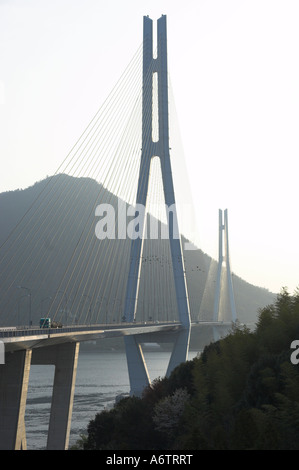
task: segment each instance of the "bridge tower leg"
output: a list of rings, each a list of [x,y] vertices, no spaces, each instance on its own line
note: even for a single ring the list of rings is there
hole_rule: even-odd
[[[32,365],[54,365],[55,369],[52,398],[48,433],[47,444],[47,450],[67,450],[69,442],[74,393],[80,342],[70,342],[51,346],[33,349],[32,360]]]
[[[0,365],[0,450],[27,450],[25,426],[25,412],[29,379],[32,350],[24,350],[5,354],[5,364]]]
[[[153,58],[153,27],[152,20],[148,17],[144,17],[143,28],[143,101],[142,124],[142,149],[136,203],[136,210],[139,204],[146,208],[151,161],[154,156],[160,158],[165,204],[170,208],[173,215],[172,231],[169,224],[169,237],[175,287],[179,316],[183,329],[179,334],[179,338],[175,343],[173,352],[168,369],[168,375],[174,367],[187,359],[190,334],[190,313],[183,259],[175,205],[175,199],[170,158],[169,145],[168,98],[167,47],[166,15],[162,15],[157,22],[157,58]],[[126,321],[132,322],[135,318],[137,307],[143,240],[143,236],[132,240],[129,274],[128,278],[124,314]],[[140,354],[140,345],[136,346],[132,338],[125,337],[125,342],[131,389],[131,394],[140,394],[149,383],[149,379],[142,354]],[[152,124],[153,108],[153,77],[156,72],[158,79],[158,111],[159,133],[157,141],[153,140]],[[143,220],[143,231],[145,227],[145,220]]]
[[[232,322],[236,321],[237,317],[235,303],[232,280],[232,277],[230,265],[228,232],[228,212],[226,208],[223,215],[222,209],[219,209],[219,255],[216,285],[214,304],[213,321],[221,321],[225,320],[227,321],[231,319]],[[221,313],[220,312],[221,284],[222,280],[226,281],[227,292],[228,294],[229,312],[227,312],[228,318],[220,318]],[[220,339],[219,338],[217,327],[214,327],[214,340]],[[224,261],[225,261],[225,270],[226,278],[222,278]],[[224,244],[224,250],[222,249]]]

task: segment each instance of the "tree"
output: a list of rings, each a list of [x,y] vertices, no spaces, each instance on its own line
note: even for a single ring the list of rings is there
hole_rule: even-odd
[[[170,377],[156,380],[152,386],[146,389],[141,400],[133,397],[121,401],[109,412],[97,416],[89,426],[86,448],[109,449],[254,449],[299,449],[299,367],[291,363],[291,342],[295,339],[299,339],[299,291],[292,297],[284,289],[273,304],[261,310],[256,330],[252,332],[235,324],[228,336],[206,347],[201,356],[182,364],[174,370]]]
[[[155,424],[155,428],[159,431],[169,434],[173,434],[177,429],[180,420],[184,410],[186,402],[189,398],[188,392],[185,389],[181,388],[175,391],[173,395],[165,397],[156,404],[154,409],[153,420]]]

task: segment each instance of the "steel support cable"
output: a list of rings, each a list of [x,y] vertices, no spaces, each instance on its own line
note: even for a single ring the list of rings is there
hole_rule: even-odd
[[[93,256],[93,261],[89,267],[90,273],[88,277],[82,276],[82,282],[84,279],[85,283],[85,287],[84,290],[86,290],[88,285],[90,286],[92,285],[90,277],[91,277],[92,270],[95,263],[96,258],[94,257]],[[105,263],[104,261],[104,265],[107,266],[110,264],[110,260],[108,259]],[[96,247],[95,245],[94,250],[97,251],[98,249],[97,245]],[[106,249],[105,251],[106,255],[108,251],[109,254],[109,249]],[[111,245],[111,243],[115,244],[114,241],[109,241]],[[94,296],[92,297],[94,298],[96,294],[89,294]]]
[[[93,214],[94,216],[94,208],[92,212]],[[110,194],[112,194],[111,191]],[[112,197],[112,196],[111,195],[111,197]]]
[[[123,85],[128,78],[128,77],[133,76],[131,69],[136,66],[136,56],[137,58],[137,64],[140,59],[141,47],[140,47],[121,76],[117,83],[114,87],[111,92],[106,99],[97,114],[98,115],[100,111],[102,112],[111,109],[112,103],[118,103],[119,98],[122,94],[123,89]],[[99,129],[103,122],[99,119],[103,119],[101,114],[96,120],[96,121],[89,131],[89,126],[84,132],[81,137],[86,134],[85,138],[81,142],[81,138],[77,142],[72,149],[72,152],[78,146],[71,160],[68,165],[73,164],[67,171],[67,165],[65,171],[71,172],[74,168],[74,166],[78,159],[82,155],[82,150],[77,158],[74,163],[73,160],[85,142],[91,132],[95,133]]]
[[[129,255],[130,247],[130,243],[126,243],[125,246],[126,244],[126,253],[127,257]],[[122,279],[122,284],[124,284],[124,282]],[[105,295],[108,295],[106,292],[105,290]],[[117,257],[117,253],[116,255],[113,255]],[[108,262],[106,266],[108,267]],[[139,145],[140,147],[140,143],[139,141]],[[110,299],[110,294],[109,297]],[[129,198],[130,200],[130,197]]]
[[[116,190],[116,194],[118,191],[119,190]],[[126,152],[123,153],[126,154]],[[119,178],[119,180],[120,180],[120,179]],[[128,244],[127,243],[127,245],[128,245]]]
[[[145,293],[146,292],[145,287],[146,283],[149,282],[149,290],[153,295],[150,297],[154,297],[154,302],[151,302],[151,307],[154,312],[157,308],[156,298],[157,286],[157,279],[159,289],[159,277],[155,276],[160,274],[155,272],[153,260],[154,260],[153,254],[144,252],[143,260],[143,264],[140,275],[141,276],[143,275],[144,288],[143,301],[143,310],[145,310],[145,302],[146,298]],[[159,140],[158,130],[159,118],[158,113],[159,109],[158,106],[157,87],[159,79],[155,80],[158,77],[154,74],[152,74],[152,86],[153,90],[152,101],[152,108],[151,125],[152,135],[150,136],[150,140],[157,141]],[[148,221],[150,216],[152,203],[151,198],[156,195],[157,191],[156,164],[156,159],[151,159],[148,193],[147,215],[146,216]],[[156,244],[150,239],[148,249]],[[159,218],[159,214],[154,214],[154,216]],[[146,315],[144,311],[142,315]]]
[[[111,172],[113,176],[115,175],[115,171],[113,171],[114,169],[113,167]],[[116,195],[115,189],[116,188],[112,187],[114,195],[115,193]],[[109,185],[111,189],[111,181],[109,184]],[[120,167],[122,166],[120,165],[119,165]],[[111,194],[111,191],[110,192]]]
[[[146,286],[148,281],[148,292],[151,292],[151,298],[153,299],[154,305],[153,310],[155,310],[155,299],[154,280],[154,276],[152,275],[151,262],[152,262],[151,258],[152,252],[147,245],[147,250],[143,250],[143,265],[141,271],[141,281],[143,275],[143,281]],[[147,213],[149,213],[150,206],[152,202],[150,199],[152,195],[152,189],[155,182],[153,176],[153,170],[154,160],[152,157],[151,162],[149,177],[148,198],[147,210],[148,209]],[[149,239],[149,244],[153,243]],[[143,299],[143,304],[145,301]],[[146,289],[144,293],[147,291]]]
[[[15,250],[15,256],[19,255],[18,254]],[[32,231],[36,228],[33,226],[31,231]],[[53,179],[53,177],[49,179],[52,181]],[[28,235],[27,235],[29,238],[29,232],[28,230]],[[54,192],[53,191],[53,196],[55,196]],[[29,222],[31,222],[32,218],[31,218]],[[22,230],[22,233],[24,233],[24,230]],[[41,194],[40,194],[38,198],[37,199],[39,198]],[[28,211],[25,213],[28,214]],[[25,216],[22,219],[23,221]],[[48,183],[46,186],[48,187]],[[49,194],[44,195],[46,196]],[[44,192],[43,190],[42,193]],[[32,203],[32,205],[31,208],[33,205]],[[51,188],[50,189],[51,191]]]
[[[129,258],[131,247],[131,243],[128,243],[126,244],[127,248],[127,252],[126,254],[128,258]],[[135,165],[139,167],[140,165],[140,152],[136,153],[136,152],[134,153],[138,155],[138,162],[137,160],[138,165]],[[122,292],[125,293],[124,290],[126,286],[126,285],[123,279],[122,286]],[[138,174],[136,171],[136,174],[134,176],[134,180],[135,182],[138,181]],[[131,191],[131,195],[127,199],[133,201],[133,191]],[[139,148],[140,150],[141,139],[140,137],[139,140]],[[135,192],[135,201],[136,199],[136,188],[134,192]],[[131,184],[131,188],[135,187],[133,186],[135,185]],[[140,134],[140,130],[141,130],[139,127],[138,131]],[[139,124],[141,121],[141,119],[139,119]],[[125,281],[127,279],[127,275],[126,277]],[[124,301],[126,299],[123,299],[123,303]]]
[[[149,164],[143,164],[142,168],[144,173],[140,172],[139,177],[139,184],[142,188],[145,182],[145,178],[147,180],[149,175],[148,174],[149,169],[147,165]],[[146,117],[148,121],[148,125],[145,125],[145,129],[146,128],[148,133],[151,132],[152,126],[152,120],[153,118],[151,108],[142,111],[147,113]],[[143,145],[147,145],[148,142],[151,146],[152,135],[148,135],[144,137],[145,142],[143,142]],[[150,70],[150,71],[147,78],[151,81],[150,82],[149,86],[152,86],[152,70]],[[142,151],[144,156],[147,151],[151,153],[151,149],[150,147],[149,149],[143,148]],[[138,277],[137,281],[139,285],[139,280],[140,272],[134,274]],[[136,303],[138,296],[138,291],[137,289],[135,301]],[[139,268],[138,264],[135,265],[136,269],[140,269]],[[144,122],[143,124],[143,133],[144,131]],[[151,158],[152,156],[153,155],[148,156]],[[147,158],[145,157],[140,157],[143,158]],[[138,285],[137,288],[139,287]]]
[[[110,288],[110,292],[111,292],[113,288],[113,297],[118,299],[120,296],[120,282],[121,284],[120,276],[118,276],[117,286],[115,288],[114,284],[115,283],[111,281],[109,285],[109,277],[111,274],[111,270],[108,269],[108,273],[107,280],[108,278],[108,284]],[[114,267],[115,265],[115,261],[120,258],[117,250],[114,250],[111,254],[109,259],[107,260],[106,267],[109,268],[110,262]],[[120,151],[125,155],[129,155],[130,153],[130,147],[127,151],[127,147]],[[128,142],[132,142],[131,136],[129,130],[126,134]],[[119,184],[118,188],[115,189],[115,194],[117,194],[122,191],[120,191],[120,183]],[[125,253],[123,253],[123,247],[121,247],[121,256],[124,257]],[[108,294],[105,292],[109,299],[111,298],[111,293]],[[120,181],[119,182],[124,178],[118,178],[117,181]],[[132,186],[129,180],[129,185],[128,183],[129,188]],[[128,256],[128,248],[126,251],[126,256]],[[123,245],[123,243],[119,243],[119,246]],[[124,244],[128,247],[129,243]],[[124,200],[127,200],[126,196]],[[138,139],[139,141],[139,137],[138,135]],[[124,179],[128,179],[129,178],[125,178]],[[113,254],[113,258],[112,260],[112,256]],[[132,126],[129,127],[132,128]]]
[[[158,304],[155,308],[157,308],[156,309],[160,307],[160,305],[163,310],[166,310],[166,304],[172,305],[170,304],[172,303],[167,301],[167,296],[162,294],[160,288],[162,285],[161,281],[162,279],[160,276],[160,280],[158,283],[158,291],[157,288],[152,288],[152,292],[157,292]],[[166,243],[161,240],[161,243],[157,246],[159,247],[161,251],[164,247],[164,251],[162,251],[158,252],[156,259],[156,262],[164,262],[163,260],[164,256],[166,260],[166,252],[165,254],[166,247]],[[163,199],[163,189],[161,184],[159,190],[160,191],[160,195]],[[168,292],[171,301],[171,291],[169,288],[166,293]],[[162,276],[162,272],[160,269],[157,274]],[[163,219],[164,218],[158,216],[158,218],[162,221]],[[158,125],[158,118],[156,121],[156,125]],[[161,166],[159,165],[158,165],[160,170],[161,170]],[[161,175],[160,177],[160,181],[162,181]],[[154,266],[155,264],[153,261],[152,265]],[[156,134],[154,130],[153,135]],[[161,260],[159,260],[159,257],[161,257]],[[154,270],[153,268],[153,272],[154,274]],[[168,255],[167,258],[169,259]],[[164,206],[165,208],[165,203]]]
[[[161,304],[162,299],[161,294],[162,284],[164,289],[163,279],[161,275],[161,270],[158,269],[158,263],[162,255],[163,251],[164,242],[161,236],[160,244],[155,244],[155,250],[152,251],[152,261],[153,281],[155,284],[153,287],[153,291],[155,294],[155,304],[154,311],[157,312],[157,317],[161,318],[160,314]],[[163,181],[162,180],[161,167],[160,158],[155,160],[154,175],[156,187],[155,190],[155,204],[157,208],[157,216],[159,221],[163,220],[163,216],[161,213],[163,197],[162,190]],[[166,295],[166,292],[163,293]]]
[[[167,249],[168,248],[166,260],[167,264],[170,268],[165,271],[168,275],[168,280],[167,282],[170,287],[174,286],[173,268],[174,269],[176,269],[172,266],[172,262],[169,251],[170,247],[168,243]],[[174,292],[170,288],[167,292],[169,296],[168,300],[167,297],[163,296],[164,300],[164,304],[163,308],[164,310],[168,310],[168,309],[167,305],[171,306],[170,307],[169,313],[173,311],[174,309],[172,298],[172,292],[174,295]],[[170,140],[172,137],[172,130],[170,126]],[[165,243],[160,245],[163,247],[163,245],[166,251],[166,245]],[[176,313],[177,315],[177,306],[175,302],[175,307]],[[162,256],[166,256],[166,253],[163,253]],[[174,186],[175,184],[175,179],[174,181]]]
[[[158,281],[156,285],[155,291],[157,292],[156,307],[158,313],[158,317],[161,318],[161,313],[163,313],[163,302],[167,294],[167,284],[163,275],[162,269],[159,269],[159,265],[164,255],[165,247],[166,243],[169,243],[169,240],[165,242],[163,238],[162,239],[162,232],[160,242],[156,247],[156,251],[154,257],[153,268],[156,274]],[[158,212],[157,216],[160,222],[161,228],[162,230],[162,223],[167,224],[167,220],[165,218],[165,201],[163,189],[163,184],[161,164],[161,159],[159,158],[156,162],[155,174],[156,182],[156,204],[158,207]],[[159,124],[157,121],[157,126]]]
[[[195,217],[194,203],[190,189],[190,184],[186,168],[182,168],[182,164],[178,165],[181,161],[185,166],[184,152],[179,129],[180,129],[175,103],[174,95],[171,82],[171,77],[169,77],[170,105],[170,111],[172,131],[172,140],[171,144],[173,157],[173,176],[175,188],[177,192],[177,200],[181,196],[181,202],[187,203],[190,211],[190,215],[187,221],[182,209],[178,214],[178,218],[180,225],[180,230],[181,238],[184,236],[196,245],[200,246],[198,239],[198,229],[195,222],[196,218]],[[190,305],[190,315],[194,310],[194,304],[200,302],[199,296],[201,291],[197,289],[197,298],[190,299],[187,291]],[[185,267],[187,287],[188,287],[188,279],[187,275],[188,271],[188,266],[185,262]],[[185,248],[182,242],[182,252],[184,257]],[[193,221],[192,228],[189,220],[191,219]]]
[[[115,108],[110,107],[108,117],[111,119],[105,123],[105,133],[108,134],[107,141],[111,141],[116,128],[118,127],[121,122],[125,119],[121,113],[123,108],[126,113],[126,108],[123,104],[128,100],[123,98],[125,95],[122,90],[116,102],[117,107]],[[129,84],[133,92],[135,92],[134,87],[134,77],[138,75],[137,70],[128,78]],[[100,154],[99,147],[97,150],[95,147],[96,152],[91,153],[89,148],[88,150],[91,156],[92,154],[94,159]],[[98,139],[94,142],[99,142],[102,144],[106,142],[106,140],[104,140],[102,135],[99,135]],[[129,94],[130,90],[125,88],[123,89],[127,90],[125,94]],[[129,98],[132,99],[132,97]],[[84,163],[87,164],[87,162]]]
[[[105,252],[106,254],[108,250],[106,250]],[[111,243],[113,243],[112,241]],[[107,257],[107,256],[106,255],[106,257]],[[105,262],[105,264],[106,264],[106,263]]]
[[[125,178],[121,179],[124,180],[124,179]],[[126,166],[125,165],[125,167],[126,167]]]
[[[182,150],[180,146],[174,144],[174,148],[177,153],[176,157],[173,158],[174,163],[172,172],[173,176],[174,187],[176,191],[177,211],[177,215],[179,230],[179,241],[181,248],[182,263],[184,262],[183,268],[186,285],[186,299],[189,304],[189,313],[191,316],[191,311],[189,299],[187,269],[185,257],[185,248],[183,242],[183,238],[184,233],[188,240],[188,227],[186,224],[186,212],[183,208],[186,200],[188,199],[185,199],[188,192],[187,189],[189,188],[188,179],[183,168],[176,168],[176,163],[179,161],[184,162],[183,157]],[[192,198],[188,200],[188,204],[191,209],[192,207]],[[179,312],[177,307],[177,313],[179,317]],[[182,204],[181,208],[178,203]],[[177,138],[177,133],[175,135]],[[176,305],[178,307],[177,302]]]
[[[58,175],[61,172],[66,170],[62,168],[70,157],[72,153],[82,139],[86,133],[88,136],[87,130],[93,127],[93,123],[96,119],[101,110],[105,108],[110,97],[110,94],[105,102],[102,105],[97,112],[90,122],[87,128],[83,132],[68,154],[65,158],[52,177],[49,178],[45,186],[34,200],[30,206],[20,220],[16,226],[14,227],[9,235],[0,247],[0,249],[9,241],[12,235],[27,216],[37,202],[42,196],[47,197],[47,194],[44,194],[49,185],[52,181],[54,177]],[[121,77],[112,90],[117,90],[118,85],[121,80]],[[142,44],[139,49],[136,54],[139,54],[142,47]],[[127,68],[123,76],[130,67],[131,62]],[[30,224],[30,218],[27,223]],[[19,233],[19,237],[22,235]],[[134,61],[134,58],[131,60]]]
[[[154,243],[153,244],[155,248],[152,252],[151,256],[152,262],[151,266],[152,270],[153,282],[153,293],[155,294],[155,298],[154,311],[157,312],[157,317],[160,318],[159,311],[161,304],[162,299],[161,295],[161,291],[163,283],[163,279],[161,275],[161,271],[158,267],[158,262],[162,255],[164,243],[162,236],[158,244]],[[162,178],[160,158],[153,160],[154,165],[153,170],[153,176],[155,184],[155,202],[157,213],[156,217],[162,222],[163,216],[161,213],[163,197],[163,183]]]
[[[129,142],[131,140],[129,136]],[[127,242],[127,247],[129,245]],[[129,133],[125,134],[128,135],[129,135]],[[126,152],[123,153],[126,154]],[[117,189],[116,192],[118,192]],[[110,294],[109,297],[110,299]],[[111,284],[110,285],[111,287]],[[114,295],[115,295],[115,294],[114,293]]]
[[[140,158],[140,143],[141,145],[140,138],[140,133],[139,124],[138,126],[134,126],[139,128],[137,130],[138,135],[137,144],[137,148],[134,149],[136,150],[132,150],[132,154],[138,156],[138,158],[135,158],[134,164],[137,166],[136,163],[139,164]],[[122,304],[124,301],[124,296],[125,280],[126,276],[122,276],[122,279],[119,279],[118,287],[118,291],[119,293],[121,289],[122,295]],[[137,178],[136,178],[131,182],[129,178],[127,178],[128,181],[127,186],[131,189],[131,193],[132,193],[132,189],[136,185]],[[130,249],[130,242],[126,242],[125,245],[126,249],[125,253],[126,259],[129,259]],[[128,196],[124,199],[129,202],[132,200],[132,195],[128,194]],[[121,194],[123,194],[124,189],[119,187],[117,191]],[[131,170],[129,169],[130,170],[125,173],[129,175]],[[122,181],[126,180],[126,178],[121,178]],[[137,175],[136,171],[132,172]],[[120,283],[122,287],[120,289]]]
[[[165,243],[161,236],[160,243],[155,244],[155,252],[152,253],[152,259],[153,281],[155,282],[155,286],[153,286],[153,290],[156,294],[155,299],[155,310],[158,314],[158,318],[160,318],[159,311],[161,307],[162,297],[161,292],[162,286],[165,288],[163,281],[161,270],[157,269],[159,261],[163,255],[163,248]],[[156,185],[155,192],[155,203],[158,212],[157,216],[159,221],[162,221],[163,215],[161,214],[163,197],[162,188],[163,185],[161,169],[160,158],[155,160],[155,172],[154,176]],[[164,295],[168,294],[164,291]]]
[[[144,310],[144,296],[141,291],[141,284],[139,284],[139,288],[137,292],[136,291],[137,310],[140,310],[140,304],[141,302]],[[148,130],[148,133],[152,132],[153,116],[151,113],[151,109],[149,107],[147,114],[147,125],[145,126]],[[141,275],[142,276],[144,260],[144,256],[145,250],[144,250],[141,256],[140,264],[140,271],[138,274],[138,283],[142,283]],[[144,230],[146,235],[147,227],[147,222],[148,206],[150,201],[148,196],[147,198],[145,218],[145,226]],[[144,172],[140,179],[144,178],[149,178],[149,185],[151,182],[151,174],[147,175],[147,171],[148,171],[146,166],[143,166]],[[148,134],[145,138],[145,142],[151,142],[153,136]],[[152,70],[150,70],[150,80],[152,80]],[[145,153],[147,149],[146,148],[142,150]],[[152,162],[152,155],[150,155],[151,160]],[[143,182],[141,182],[141,186],[143,186]],[[147,243],[151,243],[150,239]],[[147,150],[150,151],[150,149]],[[152,82],[151,85],[152,87]]]

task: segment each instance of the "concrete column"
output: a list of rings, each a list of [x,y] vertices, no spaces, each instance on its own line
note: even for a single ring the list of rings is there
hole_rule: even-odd
[[[224,219],[223,217],[222,210],[219,209],[219,255],[217,276],[215,294],[214,306],[213,321],[220,321],[222,320],[227,321],[230,319],[236,322],[237,316],[234,295],[233,290],[232,277],[230,263],[228,233],[228,221],[227,208],[224,212]],[[228,305],[225,307],[230,310],[225,313],[227,318],[223,318],[220,306],[221,295],[221,285],[223,280],[222,275],[223,261],[225,260],[226,284],[224,291],[228,294]],[[225,253],[223,256],[223,237],[224,239],[224,247]],[[218,336],[214,334],[214,339],[217,340]]]
[[[128,369],[130,384],[130,394],[136,396],[141,396],[144,389],[150,384],[150,380],[145,360],[143,354],[141,346],[138,342],[135,337],[130,335],[124,337],[125,344]]]
[[[50,418],[47,445],[47,450],[67,450],[68,448],[72,414],[76,375],[79,351],[79,343],[64,343],[62,344],[33,350],[32,364],[55,364],[55,370]]]
[[[218,262],[217,275],[215,292],[214,307],[213,317],[213,321],[219,321],[219,316],[218,318],[219,313],[220,297],[221,279],[221,275],[223,262],[223,231],[224,227],[223,222],[222,211],[223,210],[219,209],[219,221],[218,250],[219,250],[218,257]],[[214,338],[216,341],[215,330],[214,332]]]
[[[11,353],[7,353],[5,357],[5,364],[0,365],[0,450],[25,450],[27,447],[25,429],[25,422],[24,420],[30,370],[32,350],[24,350]]]
[[[229,247],[228,234],[228,221],[227,208],[224,212],[225,237],[226,262],[227,278],[228,288],[229,294],[229,298],[231,310],[232,321],[236,321],[237,317],[235,303],[234,295],[233,290],[232,277],[230,265]]]
[[[169,371],[181,362],[186,360],[188,352],[191,322],[185,270],[175,204],[175,197],[172,174],[169,148],[168,95],[167,48],[167,39],[166,16],[162,15],[157,24],[158,54],[157,58],[153,59],[153,27],[152,20],[148,17],[144,17],[143,34],[143,87],[142,120],[142,150],[137,191],[136,203],[146,207],[151,159],[156,156],[160,158],[165,204],[173,213],[173,224],[168,223],[171,254],[177,304],[180,321],[186,330],[180,334],[175,344],[169,367]],[[127,321],[131,322],[134,320],[137,308],[143,239],[143,237],[132,240],[131,245],[130,264],[127,285],[124,315]],[[141,393],[143,388],[150,383],[141,348],[134,338],[126,337],[125,341],[131,390],[133,394]],[[158,106],[159,138],[157,142],[153,141],[152,130],[153,106],[153,72],[158,74]]]
[[[166,374],[166,377],[169,377],[172,371],[180,364],[188,360],[188,356],[190,337],[190,328],[186,328],[178,332],[174,344],[173,349],[168,366]]]

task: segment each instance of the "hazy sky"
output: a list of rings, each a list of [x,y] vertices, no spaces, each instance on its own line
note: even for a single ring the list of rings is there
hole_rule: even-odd
[[[201,248],[213,257],[217,257],[218,231],[218,209],[228,209],[231,263],[233,271],[247,281],[277,292],[286,285],[291,293],[299,285],[298,174],[299,133],[299,0],[154,0],[0,0],[0,144],[1,166],[0,192],[28,186],[55,171],[108,94],[142,42],[143,15],[148,15],[154,20],[166,13],[168,26],[168,62],[180,125],[186,163],[196,209]]]

